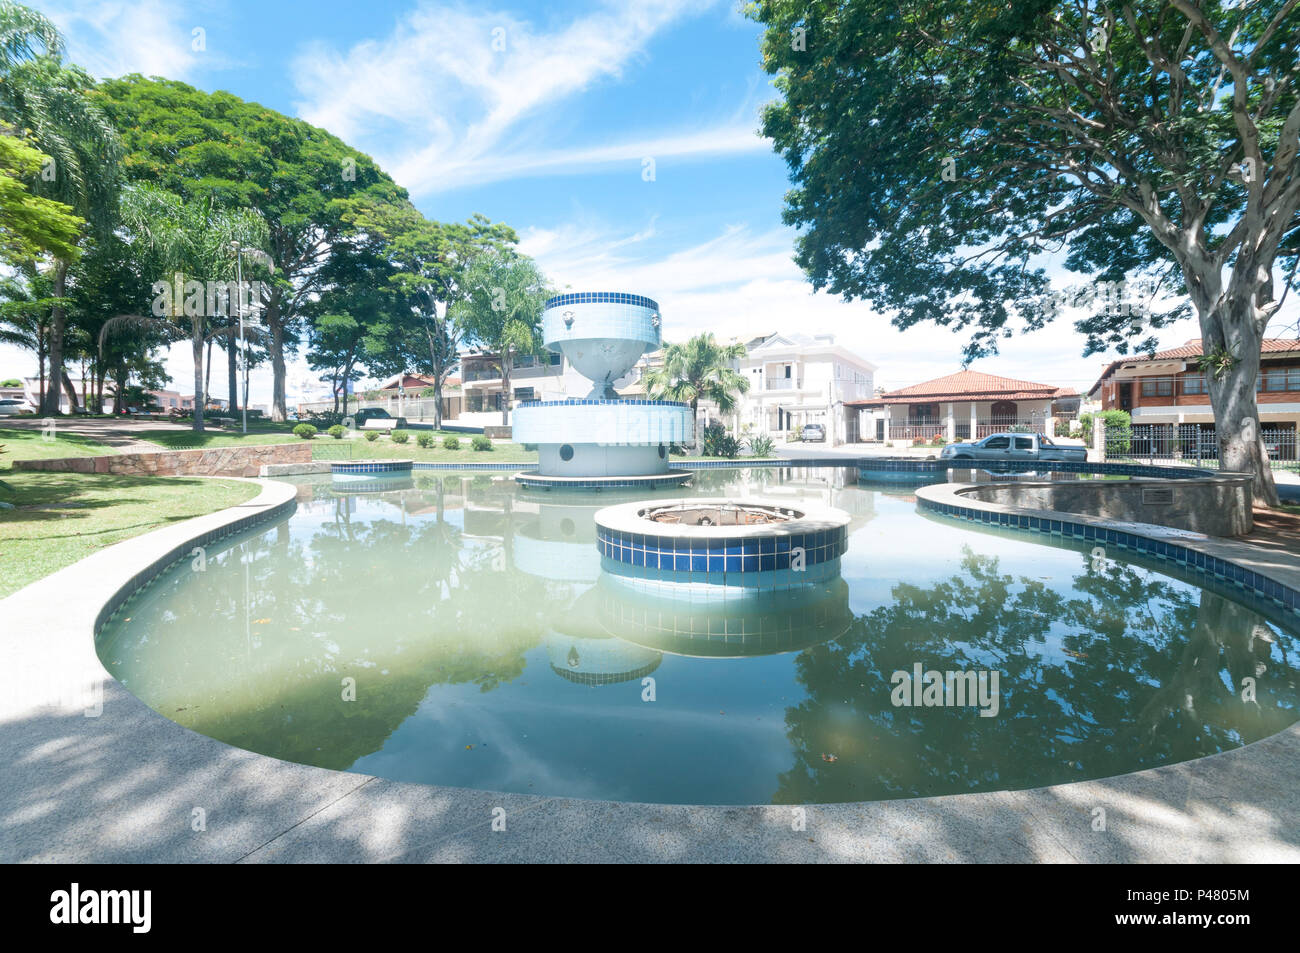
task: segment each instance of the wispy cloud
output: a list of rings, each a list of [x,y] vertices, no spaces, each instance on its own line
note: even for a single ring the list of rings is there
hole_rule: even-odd
[[[40,4],[41,9],[59,28],[67,40],[69,59],[99,77],[114,77],[133,72],[186,80],[202,69],[227,67],[233,60],[218,48],[217,37],[208,34],[216,30],[217,22],[204,16],[184,12],[179,5],[161,0],[56,0]],[[198,37],[193,33],[196,29],[204,31]]]
[[[388,38],[364,41],[343,52],[321,43],[311,44],[294,59],[291,72],[301,97],[295,106],[303,117],[369,149],[415,195],[519,177],[578,172],[601,165],[650,157],[705,155],[767,148],[754,133],[756,121],[736,114],[688,132],[665,130],[612,144],[604,142],[538,150],[533,144],[555,140],[548,113],[553,106],[601,81],[617,80],[629,65],[641,60],[650,41],[664,29],[709,6],[687,0],[611,0],[595,11],[549,31],[504,12],[427,1],[400,21]]]
[[[663,308],[665,339],[677,340],[709,330],[722,339],[743,339],[774,331],[836,334],[838,342],[878,365],[877,384],[892,388],[927,380],[959,369],[965,335],[925,324],[901,332],[867,303],[845,301],[824,293],[815,293],[792,258],[793,233],[784,227],[759,232],[745,226],[729,226],[707,239],[662,255],[662,242],[633,240],[636,234],[590,222],[553,229],[529,229],[521,233],[521,249],[538,260],[557,285],[578,290],[625,290],[653,296]],[[1082,357],[1083,338],[1072,327],[1073,317],[1068,314],[1041,331],[1001,341],[1001,354],[975,363],[974,367],[1007,376],[1085,389],[1098,377],[1107,356]],[[1195,322],[1189,320],[1162,332],[1162,340],[1174,344],[1196,335]]]

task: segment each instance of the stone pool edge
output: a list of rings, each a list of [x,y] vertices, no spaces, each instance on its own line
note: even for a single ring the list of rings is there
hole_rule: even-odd
[[[123,541],[0,600],[0,666],[27,691],[22,705],[8,704],[0,723],[0,862],[350,862],[377,861],[828,862],[1299,862],[1300,723],[1246,747],[1175,765],[1104,779],[1026,790],[917,799],[802,806],[682,806],[555,798],[411,784],[286,762],[236,748],[186,729],[146,706],[105,671],[94,650],[94,633],[132,593],[196,546],[280,517],[295,506],[293,485],[254,479],[263,493],[246,503]],[[102,681],[102,714],[94,718],[40,681],[42,671]],[[494,833],[491,821],[503,811],[507,830]],[[1097,832],[1098,808],[1104,812],[1106,830]],[[1300,560],[1288,568],[1300,578]]]

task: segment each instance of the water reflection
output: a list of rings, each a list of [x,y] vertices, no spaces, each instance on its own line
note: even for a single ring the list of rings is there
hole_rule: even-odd
[[[633,595],[602,584],[590,515],[611,502],[674,492],[574,496],[521,491],[508,475],[420,473],[382,494],[341,493],[326,481],[303,481],[293,520],[246,536],[209,558],[203,573],[183,563],[133,600],[100,638],[100,653],[110,671],[163,714],[202,733],[283,759],[412,780],[562,795],[705,803],[805,803],[1022,787],[1107,775],[1196,756],[1264,737],[1294,721],[1298,688],[1295,638],[1246,606],[1146,569],[1116,563],[1094,573],[1086,552],[924,519],[907,502],[859,485],[852,469],[754,470],[698,473],[691,494],[817,500],[853,514],[843,579],[817,590],[773,600],[744,613]],[[997,669],[1003,694],[998,718],[982,719],[971,709],[892,707],[889,675],[918,663],[937,670]],[[656,679],[659,699],[643,701],[641,680]],[[1254,700],[1241,698],[1246,678],[1257,680]],[[355,680],[355,701],[346,700],[346,679]]]

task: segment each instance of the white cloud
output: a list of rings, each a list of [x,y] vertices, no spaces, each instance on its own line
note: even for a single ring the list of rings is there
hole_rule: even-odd
[[[60,29],[68,43],[68,59],[100,77],[115,77],[134,72],[183,80],[189,79],[199,69],[225,65],[231,61],[215,47],[214,23],[204,23],[204,17],[186,16],[178,5],[158,0],[58,0],[40,4],[42,10]],[[207,49],[195,51],[193,31],[202,28]]]
[[[541,150],[522,144],[562,140],[547,109],[600,81],[617,80],[660,31],[703,7],[687,0],[611,0],[606,5],[549,32],[506,13],[428,1],[404,18],[386,39],[359,42],[344,53],[318,42],[301,51],[292,64],[293,79],[303,99],[295,104],[302,118],[366,147],[415,195],[521,176],[579,172],[597,165],[654,157],[719,154],[767,148],[754,133],[757,121],[741,112],[689,132],[666,131],[618,143],[581,144]]]
[[[521,250],[537,259],[558,286],[581,290],[625,290],[653,297],[663,308],[665,339],[673,340],[710,330],[722,339],[750,337],[773,331],[836,334],[838,342],[878,365],[877,384],[889,388],[904,386],[960,370],[966,334],[924,323],[902,332],[865,303],[848,303],[825,293],[814,293],[792,258],[792,233],[782,228],[758,233],[745,226],[730,226],[711,239],[658,258],[646,243],[592,223],[551,229],[529,229],[521,233]],[[1097,379],[1109,356],[1082,357],[1083,339],[1072,327],[1073,316],[1067,314],[1043,330],[1000,341],[1001,354],[975,362],[972,367],[991,373],[1085,390]],[[1172,346],[1199,334],[1195,321],[1186,321],[1161,333],[1162,344]]]

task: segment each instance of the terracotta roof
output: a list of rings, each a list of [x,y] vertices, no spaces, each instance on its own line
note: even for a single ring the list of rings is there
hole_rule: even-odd
[[[944,401],[1052,399],[1077,395],[1073,389],[997,376],[972,370],[964,370],[950,375],[878,395],[874,399],[846,402],[848,406],[880,406],[886,404],[902,404]]]
[[[1135,355],[1118,359],[1110,362],[1103,371],[1100,377],[1088,391],[1090,395],[1096,392],[1102,383],[1120,366],[1124,364],[1194,359],[1203,356],[1202,338],[1193,338],[1180,346],[1157,352],[1151,355]],[[1274,338],[1261,341],[1261,354],[1283,354],[1300,351],[1300,339]]]

